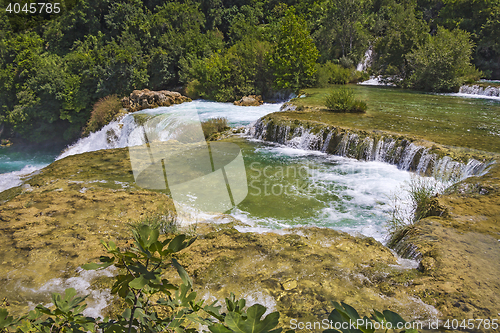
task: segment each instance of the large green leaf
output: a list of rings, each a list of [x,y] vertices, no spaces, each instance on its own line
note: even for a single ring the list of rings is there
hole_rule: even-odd
[[[392,327],[397,327],[398,323],[402,323],[404,327],[404,325],[406,322],[400,315],[396,313],[389,310],[384,310],[383,312],[384,316],[386,319],[386,321],[392,323]]]
[[[88,295],[84,297],[77,297],[75,288],[69,288],[65,290],[64,298],[61,294],[55,293],[52,294],[52,298],[53,302],[57,308],[59,310],[64,313],[67,313],[71,311],[75,314],[77,314],[82,311],[87,306],[84,304],[80,306],[78,305],[83,302]]]
[[[225,319],[225,323],[232,331],[240,333],[254,333],[281,332],[281,329],[275,329],[279,321],[279,312],[274,312],[268,315],[262,321],[261,318],[266,311],[266,307],[259,304],[256,304],[248,308],[246,318],[241,314],[234,312],[229,312]]]
[[[176,269],[180,277],[185,285],[192,286],[192,282],[189,276],[185,270],[178,262],[175,258],[172,258],[172,263],[173,265]]]
[[[0,308],[0,328],[5,328],[9,326],[10,326],[13,321],[14,320],[12,316],[8,316],[8,312],[7,309]]]
[[[233,333],[233,331],[227,328],[223,325],[219,323],[213,325],[208,327],[211,332],[216,333]]]

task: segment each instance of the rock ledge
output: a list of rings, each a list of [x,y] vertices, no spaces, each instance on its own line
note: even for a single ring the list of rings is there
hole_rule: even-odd
[[[149,108],[153,108],[163,106],[169,106],[173,104],[180,104],[186,102],[190,102],[191,99],[176,92],[169,91],[165,90],[159,91],[151,91],[147,89],[141,90],[135,90],[131,93],[129,97],[124,97],[122,100],[122,106],[132,112],[140,110]]]

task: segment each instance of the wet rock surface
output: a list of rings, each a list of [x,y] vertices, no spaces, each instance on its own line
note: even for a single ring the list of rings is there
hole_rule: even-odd
[[[427,218],[416,224],[404,241],[417,247],[422,259],[419,270],[415,262],[399,262],[390,250],[371,238],[356,237],[329,229],[300,228],[274,233],[240,233],[237,228],[242,223],[224,215],[210,224],[199,223],[186,231],[199,237],[192,246],[179,254],[178,258],[193,278],[200,297],[221,300],[232,292],[252,303],[261,303],[282,313],[281,321],[286,328],[290,319],[323,320],[332,309],[330,301],[347,302],[366,315],[373,308],[380,310],[388,308],[399,313],[409,320],[424,320],[435,317],[446,318],[498,317],[500,262],[498,187],[499,172],[497,166],[481,178],[469,178],[452,193],[439,197],[439,206],[447,209],[449,216]],[[168,214],[174,209],[170,198],[166,193],[142,190],[134,185],[127,149],[115,149],[71,156],[56,162],[27,179],[23,186],[3,192],[0,196],[0,257],[3,261],[0,276],[0,297],[7,297],[13,313],[27,310],[30,303],[49,302],[51,289],[46,284],[52,279],[78,277],[78,266],[96,260],[103,252],[100,240],[116,240],[119,246],[128,246],[130,239],[128,224],[150,214]],[[112,278],[104,277],[93,281],[90,289],[110,288]],[[116,301],[107,311],[116,311],[121,305]],[[477,188],[488,188],[488,194],[483,196]]]

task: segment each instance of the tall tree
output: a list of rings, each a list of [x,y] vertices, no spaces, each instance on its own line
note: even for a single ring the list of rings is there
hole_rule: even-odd
[[[321,55],[324,60],[343,57],[348,58],[353,62],[359,62],[368,47],[368,33],[363,23],[367,7],[369,6],[369,1],[365,0],[328,0],[323,5],[324,14],[321,20],[320,29],[315,33],[320,49]]]
[[[296,91],[313,83],[316,70],[314,66],[319,55],[318,51],[309,33],[305,20],[298,17],[295,13],[295,9],[291,7],[286,12],[279,25],[273,50],[269,57],[270,66],[274,69],[275,81],[275,86],[279,89],[290,89]]]
[[[394,0],[383,0],[378,14],[379,18],[377,37],[374,46],[375,56],[375,68],[379,73],[395,77],[395,84],[407,78],[409,74],[408,62],[405,56],[425,41],[425,39],[429,36],[428,32],[429,28],[416,10],[416,2],[412,0],[405,0],[399,3]]]
[[[421,44],[407,56],[412,75],[407,80],[408,86],[414,89],[437,92],[443,92],[458,91],[459,87],[469,78],[475,80],[479,79],[480,74],[470,62],[473,48],[473,44],[470,39],[470,33],[457,29],[450,31],[442,27],[438,27],[437,35],[428,38],[426,42]]]

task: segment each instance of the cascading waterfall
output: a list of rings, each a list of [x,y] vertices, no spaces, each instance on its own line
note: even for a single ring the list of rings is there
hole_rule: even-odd
[[[362,138],[356,133],[333,128],[322,128],[315,132],[313,128],[306,128],[302,126],[298,126],[293,129],[289,126],[275,124],[272,120],[260,119],[248,130],[247,134],[260,140],[276,142],[291,147],[317,151],[361,160],[386,162],[395,165],[401,170],[412,171],[425,176],[432,176],[443,181],[456,182],[472,176],[480,176],[487,172],[488,168],[493,162],[484,163],[471,158],[467,164],[455,161],[448,156],[439,157],[436,153],[431,153],[429,148],[417,145],[404,138],[395,138],[388,136],[373,137],[369,136]]]
[[[465,85],[460,87],[459,93],[462,94],[477,95],[493,97],[500,97],[500,87],[496,87],[492,86],[482,87],[478,85]]]

